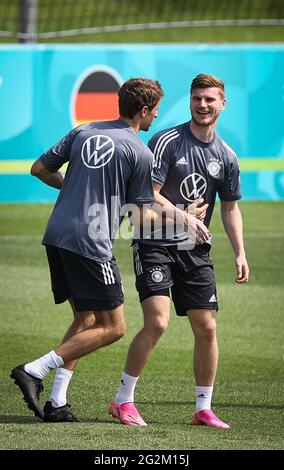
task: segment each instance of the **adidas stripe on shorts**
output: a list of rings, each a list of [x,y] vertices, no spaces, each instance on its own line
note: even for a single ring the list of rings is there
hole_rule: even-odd
[[[71,251],[47,245],[46,250],[50,270],[51,282],[55,303],[60,303],[72,298],[76,311],[99,310],[111,310],[117,307],[124,302],[123,287],[119,271],[114,257],[110,260],[106,262],[98,262],[80,255]]]

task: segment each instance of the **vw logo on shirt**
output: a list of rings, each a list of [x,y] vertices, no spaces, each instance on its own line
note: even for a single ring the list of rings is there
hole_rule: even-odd
[[[113,140],[109,137],[104,135],[95,135],[97,136],[92,136],[87,139],[82,146],[81,155],[84,165],[91,169],[95,169],[100,168],[107,164],[112,158],[114,153],[115,147]]]
[[[190,202],[194,202],[194,201],[202,196],[206,191],[207,187],[207,183],[204,177],[198,173],[194,173],[189,175],[185,178],[184,179],[180,185],[180,192],[184,199]]]

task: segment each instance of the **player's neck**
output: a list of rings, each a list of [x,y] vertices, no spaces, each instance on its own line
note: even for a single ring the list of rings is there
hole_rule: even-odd
[[[190,121],[190,129],[193,135],[199,140],[205,143],[210,143],[212,140],[214,136],[215,132],[215,125],[204,126],[200,126],[193,121]]]
[[[136,133],[138,133],[140,129],[139,124],[139,122],[135,119],[126,118],[126,117],[120,115],[118,119],[126,123],[131,127],[133,128]]]

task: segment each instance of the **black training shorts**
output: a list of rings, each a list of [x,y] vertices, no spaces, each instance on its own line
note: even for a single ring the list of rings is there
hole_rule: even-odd
[[[177,315],[185,316],[188,309],[207,309],[218,310],[217,296],[213,264],[209,255],[210,245],[206,244],[200,245],[191,250],[182,250],[177,248],[177,245],[167,246],[154,245],[136,242],[133,245],[133,257],[134,269],[136,276],[136,287],[139,294],[140,302],[151,296],[158,295],[170,295],[170,289]]]
[[[52,290],[54,295],[56,305],[72,298],[76,311],[101,310],[110,310],[114,309],[124,302],[123,288],[119,271],[114,257],[109,261],[101,263],[67,250],[48,245],[47,244],[46,249],[49,264]]]

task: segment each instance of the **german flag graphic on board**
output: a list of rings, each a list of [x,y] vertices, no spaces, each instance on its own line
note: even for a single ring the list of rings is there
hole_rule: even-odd
[[[117,119],[119,115],[118,106],[118,91],[122,83],[116,74],[108,70],[103,70],[93,70],[80,81],[73,97],[73,118],[75,126],[92,121],[101,121]]]

